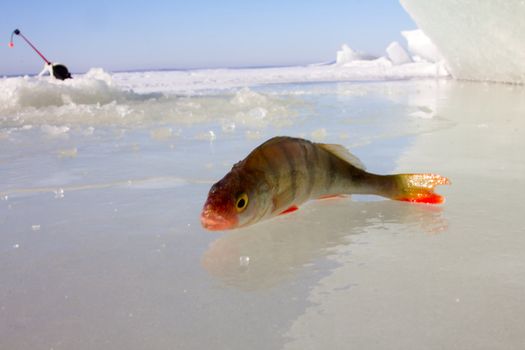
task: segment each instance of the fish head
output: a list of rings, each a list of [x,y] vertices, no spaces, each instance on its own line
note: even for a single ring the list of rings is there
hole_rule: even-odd
[[[246,174],[234,168],[223,178],[212,186],[209,192],[201,214],[201,223],[203,227],[209,230],[225,230],[237,228],[253,223],[253,218],[258,215],[263,208],[267,195],[262,182],[256,179],[258,178],[252,174]]]

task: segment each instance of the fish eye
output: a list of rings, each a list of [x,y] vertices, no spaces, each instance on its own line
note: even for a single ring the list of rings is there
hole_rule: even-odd
[[[242,194],[238,196],[236,203],[236,210],[239,212],[241,212],[247,207],[248,203],[248,196],[246,193],[242,193]]]

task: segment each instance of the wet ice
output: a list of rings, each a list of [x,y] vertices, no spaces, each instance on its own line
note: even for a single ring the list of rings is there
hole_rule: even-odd
[[[207,347],[265,349],[344,348],[350,343],[359,348],[445,348],[459,347],[520,348],[524,339],[522,224],[524,121],[524,87],[432,80],[282,84],[244,88],[225,86],[174,94],[176,73],[159,82],[172,87],[155,93],[121,85],[125,76],[130,86],[144,78],[143,73],[108,75],[114,80],[102,89],[114,94],[99,104],[87,98],[76,99],[72,87],[62,87],[70,99],[49,98],[59,104],[44,103],[47,97],[0,109],[0,206],[0,344],[7,349],[48,348],[178,348],[199,349]],[[347,146],[375,173],[433,171],[450,177],[454,185],[439,190],[448,200],[443,206],[433,207],[360,197],[312,202],[292,214],[227,234],[206,232],[200,227],[199,214],[210,186],[263,140],[278,135],[302,136]],[[88,90],[100,83],[85,83]]]

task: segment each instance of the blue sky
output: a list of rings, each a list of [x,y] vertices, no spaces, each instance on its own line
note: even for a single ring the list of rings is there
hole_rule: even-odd
[[[399,31],[417,27],[396,0],[344,0],[310,1],[280,0],[252,1],[246,0],[208,1],[204,0],[166,1],[105,0],[75,1],[5,1],[2,5],[0,16],[0,75],[37,73],[43,68],[43,61],[19,38],[15,38],[15,48],[8,48],[10,33],[18,27],[49,60],[66,64],[72,72],[83,72],[92,67],[101,67],[108,71],[146,69],[262,66],[303,64],[333,60],[336,52],[344,42],[361,51],[381,55],[388,44],[395,39],[404,43]]]

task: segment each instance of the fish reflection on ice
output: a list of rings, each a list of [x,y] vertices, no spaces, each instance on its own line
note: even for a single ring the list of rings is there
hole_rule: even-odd
[[[447,229],[448,223],[442,215],[442,208],[433,206],[399,203],[388,201],[358,202],[336,199],[315,202],[302,208],[298,213],[227,234],[211,243],[207,251],[203,254],[201,262],[206,271],[226,285],[248,291],[271,288],[285,281],[291,276],[318,259],[332,255],[335,248],[352,244],[352,236],[376,229],[390,229],[397,234],[409,230],[415,230],[425,234],[438,233]]]

